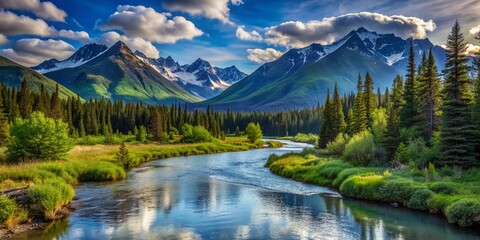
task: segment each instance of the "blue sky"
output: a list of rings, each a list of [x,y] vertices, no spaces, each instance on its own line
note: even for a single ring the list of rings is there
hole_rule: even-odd
[[[210,61],[213,65],[224,67],[235,65],[241,70],[250,73],[263,63],[274,59],[290,48],[304,47],[314,42],[327,44],[339,39],[350,31],[362,26],[380,33],[393,33],[402,37],[430,38],[434,44],[443,45],[455,18],[461,22],[466,39],[471,43],[470,50],[475,51],[480,49],[473,33],[480,27],[480,2],[476,0],[453,1],[449,0],[428,1],[424,0],[389,1],[357,0],[324,0],[320,1],[278,0],[165,0],[161,1],[93,0],[72,1],[58,0],[43,1],[39,0],[1,0],[0,5],[0,18],[3,22],[0,26],[0,54],[20,63],[30,66],[51,58],[62,60],[86,43],[97,42],[109,45],[120,39],[133,49],[138,49],[152,57],[165,57],[169,55],[182,64],[190,63],[200,57]]]

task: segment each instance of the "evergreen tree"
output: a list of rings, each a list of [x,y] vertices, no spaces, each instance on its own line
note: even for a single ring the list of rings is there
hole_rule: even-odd
[[[368,125],[368,121],[366,113],[366,110],[363,91],[363,85],[361,75],[358,76],[357,90],[357,94],[354,101],[353,111],[354,115],[354,133],[362,132],[363,131],[367,129]]]
[[[465,53],[467,48],[459,23],[456,21],[448,38],[446,51],[447,53],[447,60],[445,70],[445,80],[443,94],[441,137],[441,143],[440,147],[441,155],[439,162],[442,165],[450,165],[464,167],[480,165],[478,160],[475,160],[474,141],[475,132],[471,113],[473,98],[470,89],[470,81],[467,75],[467,67],[468,59]]]
[[[331,137],[333,138],[332,140],[338,135],[342,133],[344,133],[346,126],[342,103],[339,95],[338,90],[337,83],[335,83],[334,92],[334,94],[332,106],[332,133]]]
[[[373,109],[375,108],[375,104],[374,87],[373,80],[369,72],[367,72],[365,77],[364,96],[365,105],[366,113],[366,117],[368,121],[368,126],[371,127],[371,123],[372,119],[371,118]]]
[[[418,130],[417,127],[419,113],[418,108],[417,90],[415,56],[413,44],[413,40],[411,37],[410,42],[410,51],[408,63],[407,68],[407,72],[404,89],[404,101],[405,103],[400,114],[400,121],[401,127],[412,128],[416,131]]]
[[[24,78],[21,83],[20,94],[19,96],[20,100],[19,99],[20,105],[20,115],[22,118],[26,118],[31,114],[32,110],[32,105],[28,81]]]
[[[50,113],[50,117],[57,119],[61,118],[61,101],[59,97],[59,87],[57,83],[55,91],[52,96],[51,98],[50,105],[51,110]]]
[[[353,109],[351,107],[348,111],[347,116],[347,122],[346,133],[350,135],[350,136],[354,134],[355,132],[355,125]]]
[[[384,141],[384,145],[390,159],[394,157],[395,153],[400,142],[400,137],[399,128],[400,130],[399,121],[399,113],[403,105],[403,78],[398,74],[396,78],[395,78],[390,99],[390,106],[388,106],[387,132]]]
[[[418,93],[419,97],[421,118],[422,120],[419,122],[423,123],[423,136],[425,141],[429,142],[432,137],[434,132],[438,130],[439,119],[440,97],[440,79],[437,71],[436,62],[431,49],[430,50],[428,56],[428,60],[422,60],[422,65],[424,68],[419,79],[419,89]]]
[[[119,148],[119,151],[116,153],[115,158],[124,168],[128,168],[132,162],[132,159],[126,146],[124,142],[122,142]]]
[[[480,120],[479,122],[480,116],[480,52],[477,52],[475,56],[474,63],[476,71],[476,76],[474,90],[474,94],[475,98],[474,100],[473,115],[473,119],[476,120],[476,136],[477,134],[475,145],[476,143],[475,152],[479,153],[480,151]],[[476,39],[480,41],[480,31],[476,34]]]
[[[5,113],[4,112],[4,108],[1,99],[1,95],[0,98],[0,146],[5,146],[5,144],[9,141],[10,137],[10,129],[8,119]]]
[[[323,120],[319,137],[319,147],[321,148],[325,148],[328,142],[332,141],[332,125],[333,127],[332,120],[332,107],[331,105],[329,89],[327,89],[327,97],[324,105],[323,108],[322,120]]]

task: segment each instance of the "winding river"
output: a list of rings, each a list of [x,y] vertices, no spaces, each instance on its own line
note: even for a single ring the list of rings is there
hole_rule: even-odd
[[[76,209],[68,218],[54,222],[45,229],[32,231],[14,237],[17,239],[463,239],[480,239],[480,233],[471,229],[462,229],[448,223],[441,217],[401,208],[394,208],[388,205],[342,198],[339,194],[327,188],[300,183],[271,174],[263,165],[270,154],[300,151],[309,145],[284,141],[288,144],[279,149],[261,149],[248,151],[173,158],[151,162],[129,171],[126,181],[104,184],[92,183],[82,184],[76,188],[77,199],[73,204]]]

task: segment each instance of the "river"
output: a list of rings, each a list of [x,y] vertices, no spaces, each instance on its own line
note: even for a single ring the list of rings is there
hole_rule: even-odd
[[[14,239],[463,239],[480,239],[480,233],[470,229],[462,229],[449,223],[441,217],[403,208],[395,208],[388,205],[342,198],[339,194],[330,189],[297,182],[271,174],[268,169],[263,167],[269,155],[301,150],[309,145],[285,141],[287,145],[279,149],[260,149],[247,151],[173,158],[149,162],[129,172],[126,180],[112,183],[87,183],[79,185],[76,189],[77,200],[72,203],[76,209],[68,218],[56,221],[46,228],[17,235]]]

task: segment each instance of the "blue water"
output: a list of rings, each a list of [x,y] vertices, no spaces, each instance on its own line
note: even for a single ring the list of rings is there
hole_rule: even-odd
[[[76,188],[77,199],[73,204],[77,209],[68,218],[54,222],[48,228],[19,235],[16,239],[476,239],[480,238],[479,233],[471,229],[462,229],[448,223],[441,217],[401,208],[394,208],[388,205],[372,203],[342,198],[339,194],[327,188],[300,183],[271,174],[268,169],[263,167],[269,155],[273,153],[279,154],[294,151],[299,151],[308,145],[288,141],[286,146],[280,149],[263,149],[238,152],[174,158],[150,162],[130,171],[126,180],[107,184],[90,183],[81,185]]]

